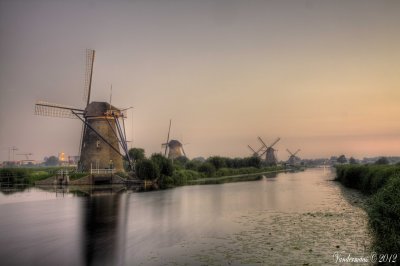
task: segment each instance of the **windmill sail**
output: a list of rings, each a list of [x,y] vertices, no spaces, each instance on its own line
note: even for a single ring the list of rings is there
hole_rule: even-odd
[[[95,51],[90,49],[87,49],[86,52],[86,65],[85,78],[84,93],[84,97],[83,99],[86,104],[86,106],[88,106],[90,102],[91,89],[93,72],[93,68],[95,53]]]
[[[168,132],[167,139],[166,143],[162,145],[165,145],[165,149],[164,156],[167,156],[167,151],[169,143],[170,132],[171,128],[171,124],[172,120],[170,118],[169,128]]]
[[[38,101],[35,105],[35,113],[36,115],[47,116],[55,117],[68,118],[74,119],[79,118],[73,113],[79,114],[83,114],[84,110],[71,106],[52,103],[47,102],[43,101]]]

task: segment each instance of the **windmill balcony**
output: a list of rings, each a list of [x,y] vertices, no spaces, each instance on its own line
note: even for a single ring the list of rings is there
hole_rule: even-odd
[[[101,169],[91,168],[90,170],[90,174],[96,174],[107,175],[111,175],[116,173],[116,169]]]

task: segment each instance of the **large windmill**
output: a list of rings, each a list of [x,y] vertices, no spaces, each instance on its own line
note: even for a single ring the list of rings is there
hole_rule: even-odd
[[[175,159],[182,156],[187,157],[183,148],[183,144],[177,140],[170,140],[170,135],[171,125],[172,121],[170,119],[168,134],[166,143],[164,143],[162,144],[162,148],[165,148],[164,155],[165,156],[167,156],[167,150],[168,152],[168,158],[171,159]]]
[[[277,163],[277,158],[275,152],[276,150],[273,148],[277,143],[280,139],[281,138],[277,138],[272,144],[268,145],[260,138],[262,137],[258,137],[258,139],[262,144],[263,145],[262,147],[261,154],[258,156],[262,157],[265,153],[265,161],[267,165],[276,165]]]
[[[287,162],[290,165],[295,165],[299,164],[300,160],[300,158],[296,155],[302,150],[298,149],[296,152],[292,153],[289,149],[286,149],[287,151],[290,155],[290,156]]]
[[[78,108],[70,106],[39,101],[35,104],[35,114],[40,115],[67,118],[75,118],[81,120],[83,124],[80,147],[80,159],[78,165],[78,169],[82,171],[88,171],[92,169],[115,169],[115,171],[124,171],[123,162],[123,157],[127,158],[131,170],[133,171],[133,164],[128,152],[124,120],[126,118],[125,109],[119,109],[106,102],[90,102],[92,84],[93,66],[96,51],[88,49],[86,53],[86,70],[84,96],[84,100],[87,105],[83,108]]]

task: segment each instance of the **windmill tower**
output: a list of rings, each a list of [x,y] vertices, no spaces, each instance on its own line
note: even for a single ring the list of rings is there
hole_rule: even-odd
[[[265,153],[265,161],[267,165],[276,165],[277,163],[277,158],[275,153],[276,151],[273,147],[279,142],[280,138],[277,138],[273,143],[268,146],[261,138],[262,137],[258,137],[258,140],[262,143],[263,147],[262,146],[263,150],[262,153],[258,156],[262,157]]]
[[[163,149],[165,146],[164,156],[167,156],[167,149],[168,151],[168,159],[175,159],[182,156],[186,157],[185,151],[184,151],[182,143],[177,140],[170,140],[169,137],[170,137],[171,123],[172,121],[170,120],[169,128],[168,132],[167,139],[166,143],[161,144]]]
[[[301,159],[297,156],[296,155],[302,150],[298,149],[295,153],[293,153],[288,149],[286,149],[287,151],[290,155],[289,160],[288,158],[287,164],[291,165],[295,165],[299,164],[300,160]]]
[[[116,172],[124,171],[123,162],[123,157],[127,158],[131,170],[133,171],[133,163],[129,156],[126,138],[124,119],[126,118],[126,109],[119,109],[106,102],[90,102],[95,51],[88,49],[86,53],[86,69],[84,99],[87,105],[83,108],[78,108],[70,106],[38,101],[35,105],[35,114],[40,115],[67,118],[75,118],[81,120],[83,127],[81,138],[80,151],[80,159],[78,165],[78,169],[82,171],[89,171],[92,169],[115,169]]]

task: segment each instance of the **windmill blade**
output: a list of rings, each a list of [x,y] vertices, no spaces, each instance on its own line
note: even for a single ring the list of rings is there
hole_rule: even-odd
[[[38,101],[35,105],[35,115],[48,116],[54,117],[69,118],[76,119],[77,117],[73,112],[73,111],[78,114],[83,114],[84,110],[71,106],[64,105],[45,102],[43,101]]]
[[[289,153],[289,154],[293,156],[294,154],[288,149],[285,150]]]
[[[172,120],[170,118],[169,128],[167,138],[165,149],[164,156],[166,156],[167,152],[168,145],[169,143],[169,139],[171,127]]]
[[[267,149],[264,150],[266,151],[263,151],[261,154],[257,155],[261,158],[267,151]]]
[[[265,147],[263,146],[261,147],[260,148],[256,153],[257,153],[257,154],[261,152],[262,152]]]
[[[254,154],[259,154],[249,145],[247,145],[248,147]]]
[[[259,141],[263,144],[265,148],[269,148],[268,147],[265,143],[261,138],[262,137],[258,137]]]
[[[299,151],[300,153],[301,149],[299,149],[292,155],[296,156],[296,153],[297,155]]]
[[[85,76],[84,93],[84,97],[83,99],[86,103],[86,105],[89,105],[90,101],[91,89],[92,84],[93,68],[94,61],[95,55],[95,51],[90,49],[87,49],[86,52],[86,63]]]
[[[279,137],[270,145],[271,149],[280,139]]]

